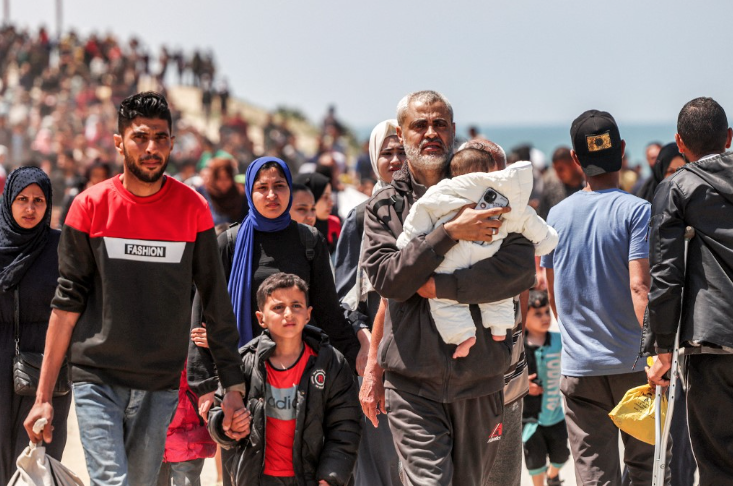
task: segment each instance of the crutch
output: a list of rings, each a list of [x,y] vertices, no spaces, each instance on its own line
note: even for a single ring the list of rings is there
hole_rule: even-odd
[[[655,447],[654,462],[652,486],[663,486],[667,467],[666,460],[668,439],[669,439],[671,421],[673,416],[677,383],[677,379],[679,375],[679,366],[678,368],[681,322],[681,314],[675,338],[670,371],[670,380],[668,396],[668,406],[663,427],[662,428],[661,419],[663,387],[658,385],[656,387],[655,412]],[[689,242],[695,234],[694,228],[688,226],[685,231],[684,254],[684,267],[686,272],[687,254]],[[684,295],[684,285],[683,287],[681,299]]]

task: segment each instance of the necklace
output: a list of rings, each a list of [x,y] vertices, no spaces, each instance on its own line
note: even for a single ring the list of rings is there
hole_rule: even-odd
[[[303,354],[304,348],[304,344],[302,344],[298,356],[291,362],[287,364],[283,359],[287,359],[289,361],[288,357],[277,357],[271,356],[268,360],[272,367],[279,370],[286,370],[294,365],[300,358]]]

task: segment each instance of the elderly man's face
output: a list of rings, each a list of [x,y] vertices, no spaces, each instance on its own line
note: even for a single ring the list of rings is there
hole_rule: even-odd
[[[419,101],[415,101],[409,104],[403,126],[397,128],[397,132],[402,142],[409,161],[415,168],[425,170],[436,170],[444,168],[453,153],[453,147],[455,132],[455,127],[447,107],[441,101],[428,104]]]

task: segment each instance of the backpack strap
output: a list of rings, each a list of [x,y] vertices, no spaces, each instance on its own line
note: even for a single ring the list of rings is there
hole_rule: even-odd
[[[302,224],[298,224],[298,228],[301,242],[305,249],[305,253],[307,261],[310,262],[314,260],[315,256],[315,248],[317,240],[318,234],[318,229],[314,227]]]
[[[395,210],[400,221],[402,224],[404,221],[403,217],[404,205],[404,196],[398,193],[396,193],[387,199],[382,199],[375,203],[373,210],[375,214],[382,206],[386,205],[390,205],[394,206]]]
[[[356,206],[355,211],[355,218],[357,234],[362,235],[364,231],[364,226],[366,205],[366,201]]]
[[[234,254],[235,249],[236,241],[234,237],[234,231],[231,229],[234,228],[240,224],[239,222],[234,222],[236,223],[232,223],[226,231],[228,246],[230,253],[232,259]]]
[[[301,224],[298,224],[298,227],[301,244],[305,247],[305,253],[307,261],[310,262],[315,258],[315,248],[317,241],[318,230],[314,227]],[[231,230],[240,224],[238,223],[233,223],[226,232],[229,250],[233,258],[236,242],[234,235],[235,232]]]

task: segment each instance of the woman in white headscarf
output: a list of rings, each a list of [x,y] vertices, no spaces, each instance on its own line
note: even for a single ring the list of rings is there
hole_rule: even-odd
[[[377,182],[374,187],[372,194],[376,194],[380,189],[386,186],[391,182],[393,173],[400,169],[405,160],[405,151],[396,133],[397,123],[396,119],[389,119],[378,124],[372,131],[369,144],[369,152],[372,168],[377,177]]]
[[[357,285],[357,278],[359,258],[361,251],[364,227],[364,212],[366,205],[366,201],[351,210],[343,224],[340,237],[334,253],[335,276],[337,293],[342,305],[350,309],[356,309],[356,305],[362,300],[365,295],[362,284]],[[391,183],[393,174],[401,168],[406,158],[404,149],[396,133],[397,123],[396,119],[390,119],[377,124],[372,131],[369,142],[369,152],[371,164],[377,180],[372,192],[372,196]],[[367,315],[373,316],[376,312],[378,305],[378,298],[376,304]],[[361,329],[367,329],[366,323]],[[368,319],[370,325],[372,319]]]
[[[357,361],[357,372],[361,377],[363,374],[369,347],[371,326],[379,306],[380,296],[371,289],[359,268],[364,228],[364,215],[366,201],[353,209],[347,216],[334,254],[335,264],[336,289],[346,316],[352,323],[359,339],[361,346]],[[375,428],[370,424],[364,424],[355,473],[355,486],[363,486],[377,484],[396,486],[401,485],[398,472],[398,462],[386,416],[382,414],[379,418],[379,427]],[[391,119],[379,123],[373,130],[370,137],[369,150],[371,164],[377,180],[372,193],[373,195],[390,184],[394,173],[402,167],[406,158],[404,148],[397,135],[397,120]]]

